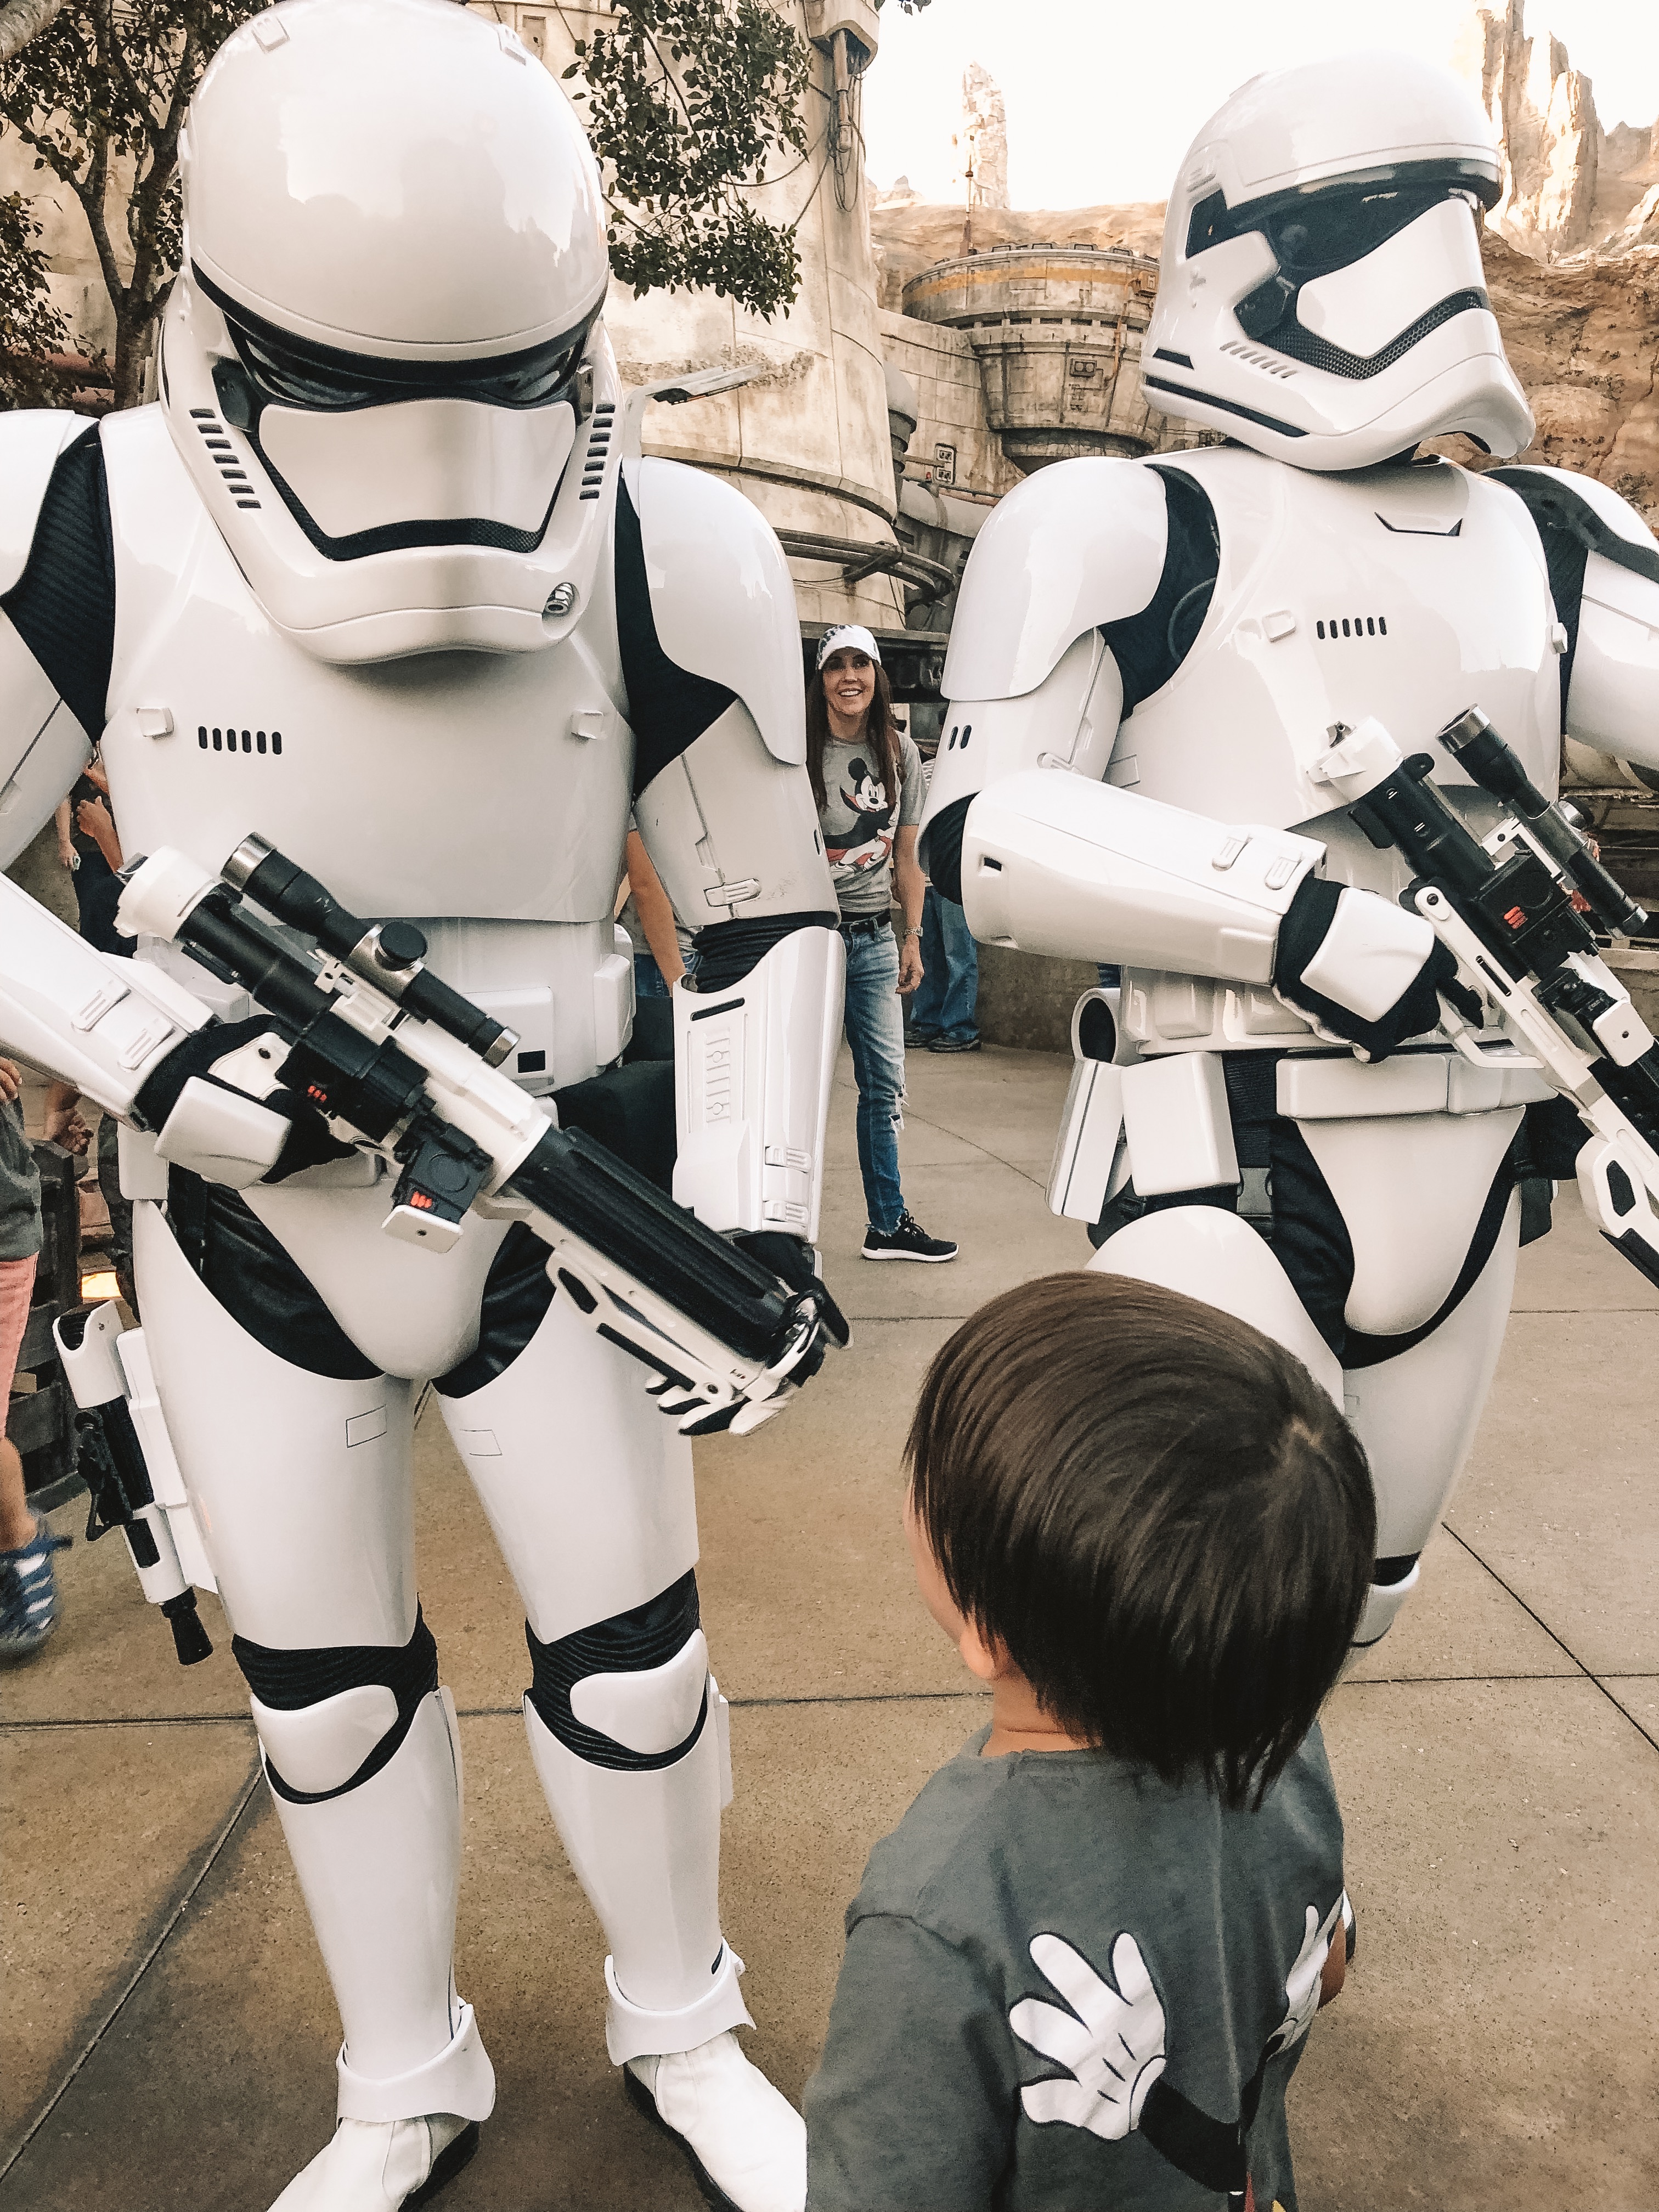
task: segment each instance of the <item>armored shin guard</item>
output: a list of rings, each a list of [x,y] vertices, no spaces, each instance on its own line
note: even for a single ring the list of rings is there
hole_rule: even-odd
[[[492,2111],[495,2082],[470,2007],[457,1997],[451,1972],[460,1860],[461,1764],[453,1701],[435,1686],[435,1651],[422,1624],[404,1650],[277,1653],[237,1640],[237,1656],[254,1692],[252,1705],[276,1810],[342,2015],[344,2039],[337,2062],[339,2117],[380,2123],[446,2112],[479,2121]]]
[[[690,1574],[647,1605],[548,1645],[531,1641],[536,1681],[525,1703],[532,1756],[574,1870],[607,1933],[611,1954],[606,1963],[608,2050],[615,2064],[643,2054],[684,2051],[750,2020],[737,1984],[743,1964],[721,1939],[718,1905],[718,1861],[723,1765],[719,1694],[710,1678]]]

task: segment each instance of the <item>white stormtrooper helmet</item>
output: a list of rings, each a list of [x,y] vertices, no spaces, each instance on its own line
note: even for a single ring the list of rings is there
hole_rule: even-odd
[[[447,0],[285,0],[234,32],[204,75],[181,143],[185,251],[164,323],[160,390],[175,445],[252,588],[276,626],[319,659],[356,664],[442,649],[532,651],[553,641],[575,619],[605,534],[597,488],[617,397],[614,364],[597,321],[608,282],[599,172],[561,88],[510,32]],[[572,465],[579,400],[594,403],[580,469]]]
[[[1500,457],[1519,453],[1531,441],[1534,424],[1488,302],[1480,250],[1480,210],[1498,199],[1501,169],[1490,125],[1473,93],[1446,69],[1395,52],[1343,56],[1256,78],[1231,95],[1196,137],[1169,199],[1158,301],[1143,349],[1143,374],[1152,404],[1305,470],[1332,471],[1364,468],[1405,452],[1425,438],[1459,430]]]

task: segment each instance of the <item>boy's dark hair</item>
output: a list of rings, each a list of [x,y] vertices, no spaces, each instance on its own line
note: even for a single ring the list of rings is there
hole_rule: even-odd
[[[989,1302],[951,1337],[930,1365],[906,1444],[913,1506],[957,1608],[1006,1650],[1060,1727],[1173,1783],[1200,1772],[1229,1808],[1258,1802],[1310,1727],[1345,1659],[1368,1591],[1375,1545],[1375,1502],[1364,1452],[1335,1404],[1297,1359],[1263,1334],[1214,1308],[1152,1284],[1082,1272],[1044,1277]]]

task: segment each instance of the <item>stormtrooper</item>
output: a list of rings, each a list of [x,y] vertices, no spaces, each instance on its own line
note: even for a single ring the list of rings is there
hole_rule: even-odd
[[[749,2016],[717,1909],[718,1824],[730,1790],[726,1721],[699,1623],[690,1430],[753,1425],[813,1371],[839,1322],[814,1275],[823,1125],[841,1012],[842,944],[807,777],[794,595],[775,538],[748,501],[711,477],[641,455],[599,315],[609,277],[598,170],[564,94],[509,32],[445,0],[288,0],[239,28],[205,72],[182,139],[185,247],[159,348],[159,403],[95,423],[52,411],[0,420],[0,858],[16,855],[100,740],[131,873],[121,911],[137,957],[107,959],[0,881],[0,1041],[118,1116],[144,1328],[114,1340],[157,1492],[148,1519],[184,1578],[219,1589],[249,1689],[268,1783],[343,2017],[336,2133],[279,2199],[284,2212],[380,2212],[426,2199],[467,2160],[495,2098],[490,2059],[451,1972],[462,1823],[459,1737],[416,1591],[410,1489],[411,1417],[427,1382],[480,1496],[527,1613],[529,1750],[568,1856],[606,1932],[606,2041],[634,2098],[682,2138],[714,2201],[781,2212],[805,2197],[802,2124],[737,2045]],[[697,930],[699,990],[676,994],[672,1085],[622,1066],[634,1001],[611,913],[630,810],[676,908]],[[422,1050],[441,1073],[481,1188],[447,1219],[410,1148],[364,1134],[374,1083]],[[301,1072],[293,1026],[202,941],[256,908],[271,961],[366,1057],[355,1099]],[[556,1125],[606,1131],[622,1154],[651,1094],[676,1121],[672,1204]],[[684,1284],[702,1268],[787,1318],[772,1344],[736,1347]],[[562,1144],[571,1180],[539,1210],[505,1188],[514,1158]],[[592,1266],[546,1262],[569,1203]],[[107,1311],[74,1355],[109,1357]],[[361,915],[332,956],[313,939]],[[363,1030],[370,1001],[404,1025]]]
[[[1484,288],[1479,226],[1499,192],[1500,163],[1485,115],[1449,72],[1394,53],[1370,53],[1304,65],[1249,82],[1198,133],[1170,196],[1158,300],[1140,356],[1152,404],[1224,437],[1175,457],[1066,461],[1029,479],[996,508],[968,561],[944,682],[950,705],[920,842],[934,884],[961,902],[981,942],[1122,965],[1121,990],[1088,993],[1073,1015],[1074,1077],[1050,1180],[1050,1207],[1091,1224],[1097,1268],[1157,1279],[1237,1312],[1295,1350],[1346,1408],[1370,1456],[1379,1505],[1378,1557],[1358,1642],[1380,1639],[1419,1581],[1419,1561],[1469,1447],[1503,1340],[1522,1230],[1547,1227],[1550,1179],[1567,1174],[1583,1128],[1495,1024],[1454,1051],[1456,962],[1421,915],[1399,903],[1410,872],[1344,811],[1365,794],[1354,750],[1431,755],[1434,778],[1474,836],[1493,836],[1498,807],[1435,735],[1478,706],[1553,797],[1564,732],[1610,754],[1659,765],[1659,546],[1626,500],[1593,479],[1531,465],[1473,472],[1418,448],[1455,432],[1500,460],[1524,451],[1534,428]]]

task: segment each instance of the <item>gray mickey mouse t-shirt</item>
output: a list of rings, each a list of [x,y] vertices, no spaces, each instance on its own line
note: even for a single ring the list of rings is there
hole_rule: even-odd
[[[901,788],[896,795],[888,793],[878,750],[861,742],[849,744],[831,738],[826,741],[823,760],[826,803],[820,811],[820,823],[842,915],[848,920],[889,913],[891,902],[890,856],[897,830],[920,823],[926,798],[920,755],[912,739],[900,737]]]
[[[1227,1812],[1200,1783],[1173,1788],[1089,1750],[981,1758],[985,1729],[928,1783],[896,1831],[876,1846],[847,1919],[848,1942],[821,2066],[806,2087],[810,2212],[1007,2212],[1097,2206],[1116,2212],[1217,2212],[1250,2173],[1258,2212],[1297,2212],[1284,2094],[1304,2045],[1329,1942],[1344,1941],[1341,1818],[1316,1726],[1256,1813]]]

